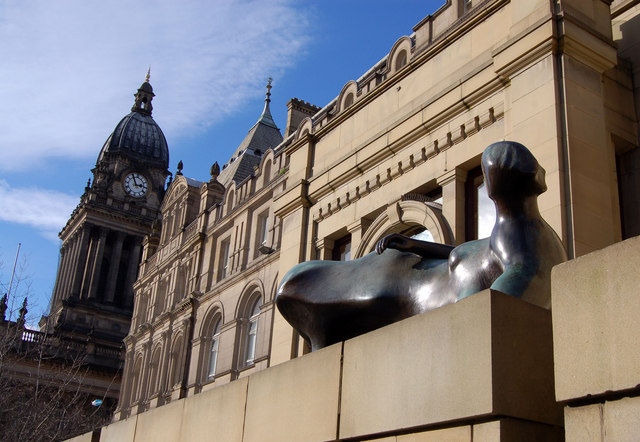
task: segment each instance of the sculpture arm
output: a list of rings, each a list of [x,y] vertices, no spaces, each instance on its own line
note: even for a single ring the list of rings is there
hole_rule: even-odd
[[[453,246],[446,245],[432,242],[416,240],[400,234],[395,233],[386,236],[377,243],[375,249],[377,254],[381,254],[385,250],[389,248],[405,252],[414,253],[425,258],[440,259],[448,259],[449,255],[454,248]]]

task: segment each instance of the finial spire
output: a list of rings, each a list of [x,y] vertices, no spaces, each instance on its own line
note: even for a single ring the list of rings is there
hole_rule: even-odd
[[[216,161],[211,167],[210,172],[211,177],[211,181],[216,181],[216,180],[220,173],[220,167]]]
[[[266,85],[267,91],[265,100],[267,103],[271,101],[270,99],[272,86],[271,85],[272,81],[273,81],[272,77],[268,77],[267,82],[267,87]]]
[[[146,82],[148,83],[150,79],[150,66],[149,66],[145,79]]]
[[[267,89],[265,101],[265,105],[261,116],[257,123],[262,123],[277,129],[277,127],[274,122],[270,112],[270,106],[271,98],[270,100],[272,86],[271,84],[273,80],[270,76],[267,80]]]

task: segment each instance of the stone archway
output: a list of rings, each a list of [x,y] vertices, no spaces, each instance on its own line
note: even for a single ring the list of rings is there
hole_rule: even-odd
[[[451,245],[455,243],[452,231],[448,223],[442,214],[441,205],[436,203],[411,200],[407,200],[394,203],[388,206],[372,223],[363,235],[362,240],[354,255],[354,259],[359,258],[374,250],[375,244],[387,234],[403,231],[413,226],[422,226],[431,232],[434,242]]]

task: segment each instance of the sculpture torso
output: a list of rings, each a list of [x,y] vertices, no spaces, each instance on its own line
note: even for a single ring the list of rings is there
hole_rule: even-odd
[[[490,238],[465,243],[455,248],[412,239],[396,234],[388,235],[376,245],[376,252],[350,262],[312,261],[297,265],[286,274],[280,286],[276,300],[282,314],[302,336],[309,340],[314,350],[426,311],[455,302],[480,291],[490,288],[544,307],[550,308],[550,268],[566,259],[563,245],[551,227],[542,219],[537,206],[537,196],[545,190],[544,171],[524,146],[510,142],[500,142],[488,147],[482,158],[483,170],[489,194],[496,204],[497,219]]]

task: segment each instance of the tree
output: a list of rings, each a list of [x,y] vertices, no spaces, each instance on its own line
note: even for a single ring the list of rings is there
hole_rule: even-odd
[[[21,266],[18,272],[12,272],[12,282],[1,284],[8,289],[0,301],[0,441],[31,441],[62,440],[100,427],[109,422],[115,407],[121,372],[97,367],[90,362],[97,345],[89,338],[82,340],[28,328],[27,304],[28,282],[23,276],[25,266]],[[18,292],[23,301],[18,301]]]

